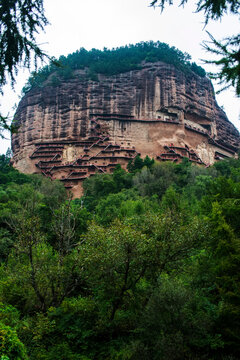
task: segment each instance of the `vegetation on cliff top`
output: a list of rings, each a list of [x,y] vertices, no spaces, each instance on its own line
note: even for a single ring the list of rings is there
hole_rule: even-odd
[[[140,69],[142,61],[153,62],[162,61],[173,65],[178,69],[185,72],[189,72],[192,71],[202,77],[206,75],[205,70],[195,63],[190,62],[191,58],[189,54],[182,52],[174,47],[171,47],[167,44],[157,41],[159,42],[148,41],[150,42],[141,42],[134,45],[129,45],[113,49],[112,50],[105,48],[103,50],[93,49],[89,51],[83,48],[67,56],[61,56],[58,61],[60,66],[56,66],[56,62],[52,62],[37,72],[33,72],[22,92],[26,92],[34,87],[44,86],[44,83],[53,72],[52,84],[56,86],[59,82],[59,78],[68,79],[74,76],[74,70],[88,68],[88,77],[92,80],[97,80],[97,74],[114,75],[133,70]]]
[[[195,166],[186,159],[180,164],[166,163],[157,163],[146,157],[144,161],[138,157],[130,164],[128,173],[118,166],[112,174],[99,174],[86,180],[84,184],[84,195],[82,199],[69,200],[62,184],[38,175],[23,175],[9,166],[9,158],[2,155],[0,162],[0,359],[59,360],[144,360],[180,360],[184,359],[205,360],[238,360],[240,350],[239,270],[240,260],[240,230],[239,226],[240,204],[240,161],[235,159],[224,160],[208,168]]]

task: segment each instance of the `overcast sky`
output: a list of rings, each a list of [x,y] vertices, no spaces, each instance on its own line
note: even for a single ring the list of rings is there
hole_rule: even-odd
[[[202,65],[201,60],[211,57],[204,50],[201,43],[208,39],[207,30],[216,38],[220,40],[230,35],[239,33],[240,28],[238,16],[224,16],[221,22],[211,21],[204,29],[204,15],[194,13],[195,7],[192,0],[183,8],[176,5],[167,7],[161,15],[160,8],[153,8],[149,7],[150,0],[44,0],[45,15],[51,23],[45,29],[45,33],[39,34],[37,41],[48,54],[57,58],[61,55],[66,55],[75,51],[81,47],[85,47],[88,51],[92,48],[102,49],[104,47],[110,48],[150,40],[165,42],[180,49],[184,52],[188,52],[196,63],[203,66],[207,70],[211,72],[212,68]],[[29,75],[29,71],[20,69],[14,93],[9,86],[5,87],[3,97],[1,101],[1,110],[5,115],[14,113],[12,109],[19,101],[21,90]],[[217,96],[218,104],[224,108],[230,121],[240,128],[240,113],[239,100],[235,96],[233,90],[228,90]],[[10,145],[10,141],[0,140],[0,153],[4,153]]]

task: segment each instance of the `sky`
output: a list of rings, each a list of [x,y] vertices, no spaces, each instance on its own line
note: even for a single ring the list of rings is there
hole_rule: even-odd
[[[193,61],[202,66],[208,71],[214,71],[212,66],[203,64],[202,59],[209,59],[213,57],[203,49],[202,42],[209,39],[206,30],[210,32],[216,39],[220,40],[230,35],[239,33],[240,28],[239,17],[225,14],[221,21],[209,21],[208,26],[204,26],[204,14],[195,12],[195,2],[191,0],[184,7],[178,7],[176,0],[174,6],[166,6],[162,14],[159,8],[149,7],[150,0],[50,0],[44,0],[45,14],[51,24],[45,27],[45,31],[38,34],[37,42],[40,46],[49,56],[57,58],[61,55],[67,55],[82,47],[88,50],[95,48],[100,49],[117,47],[149,40],[164,42],[190,54]],[[0,109],[3,114],[12,117],[21,95],[21,90],[29,76],[29,71],[20,67],[14,92],[10,85],[5,86],[3,96],[0,100]],[[217,95],[218,104],[224,108],[229,119],[240,130],[240,109],[239,102],[232,89]],[[9,134],[6,134],[7,140],[0,140],[0,153],[5,153],[10,144]],[[216,91],[219,88],[214,85]]]

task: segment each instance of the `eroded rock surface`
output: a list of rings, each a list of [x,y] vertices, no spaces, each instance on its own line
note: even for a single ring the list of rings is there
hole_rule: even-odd
[[[98,74],[98,82],[87,79],[87,70],[76,71],[74,78],[61,82],[59,86],[51,86],[51,78],[44,87],[31,90],[21,100],[16,113],[16,119],[20,131],[12,136],[13,162],[15,167],[25,173],[41,172],[47,176],[60,179],[77,197],[81,192],[81,180],[98,171],[112,171],[118,162],[124,166],[140,152],[142,157],[148,155],[163,161],[168,160],[177,161],[185,156],[196,162],[204,164],[212,164],[215,160],[236,155],[239,145],[239,134],[236,128],[230,123],[222,109],[217,105],[211,82],[206,78],[202,78],[193,73],[186,74],[165,63],[145,63],[142,69],[108,77]]]

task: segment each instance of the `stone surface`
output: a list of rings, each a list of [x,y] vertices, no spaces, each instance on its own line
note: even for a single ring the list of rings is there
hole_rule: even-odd
[[[19,129],[18,133],[12,135],[13,161],[14,166],[24,173],[42,172],[47,176],[60,179],[78,196],[81,192],[80,182],[86,177],[98,171],[113,171],[115,165],[119,163],[124,166],[140,152],[143,157],[147,155],[163,161],[168,160],[177,161],[183,156],[187,156],[193,161],[211,165],[215,160],[236,155],[239,145],[239,134],[235,127],[230,123],[222,109],[217,105],[211,82],[206,78],[202,78],[194,73],[185,74],[172,66],[161,62],[144,64],[142,69],[111,76],[98,75],[98,82],[87,79],[87,70],[76,71],[74,78],[61,82],[59,86],[51,86],[51,78],[43,88],[32,89],[22,98],[15,116]]]

